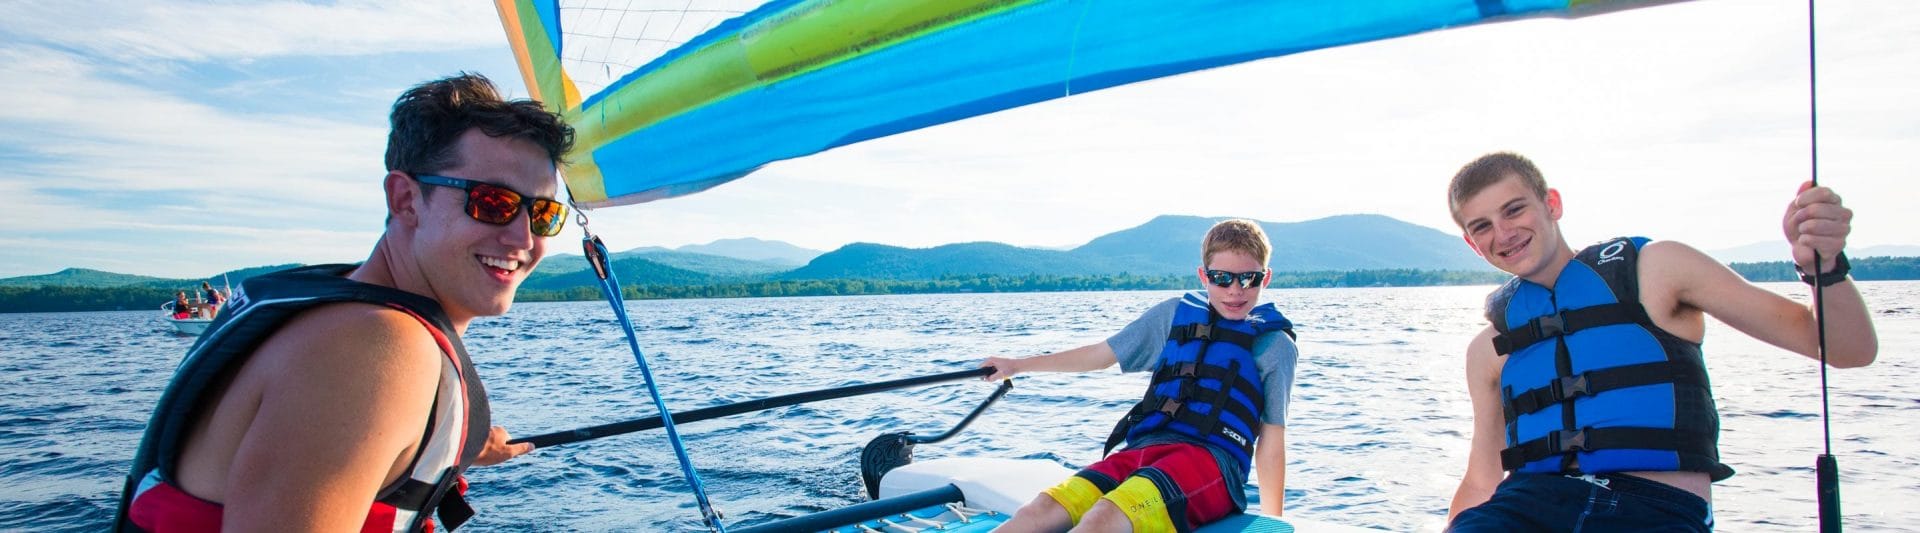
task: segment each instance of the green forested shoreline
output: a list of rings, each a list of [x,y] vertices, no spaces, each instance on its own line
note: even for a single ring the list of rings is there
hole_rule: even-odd
[[[623,296],[629,299],[660,299],[1006,292],[1037,292],[1186,289],[1196,286],[1191,276],[1162,276],[1117,274],[1084,276],[1037,275],[953,275],[931,280],[861,279],[743,281],[695,285],[652,285],[640,280],[624,280]],[[173,297],[175,289],[140,286],[98,287],[60,286],[13,287],[0,285],[0,312],[64,312],[73,311],[154,310]],[[1336,272],[1276,272],[1271,287],[1286,288],[1423,286],[1495,284],[1507,277],[1498,272],[1392,269]],[[1920,257],[1871,257],[1852,260],[1852,275],[1859,280],[1920,280]],[[1752,282],[1797,281],[1798,275],[1789,262],[1734,263],[1729,266]],[[516,299],[527,302],[600,300],[599,287],[581,286],[554,290],[523,289]]]
[[[36,287],[0,287],[0,312],[63,312],[86,311],[137,310],[151,309],[158,312],[163,303],[172,301],[177,291],[150,287],[96,287],[40,286]]]

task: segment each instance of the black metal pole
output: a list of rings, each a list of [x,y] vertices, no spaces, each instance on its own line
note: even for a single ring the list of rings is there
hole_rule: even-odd
[[[1820,372],[1823,436],[1823,453],[1816,458],[1816,484],[1820,529],[1821,533],[1842,533],[1842,518],[1837,463],[1831,449],[1831,436],[1828,394],[1828,371],[1824,314],[1823,284],[1818,281],[1822,259],[1816,249],[1812,268],[1816,281],[1812,286],[1816,319]],[[1815,0],[1808,0],[1808,13],[1810,160],[1810,182],[1818,187],[1817,110],[1817,87],[1815,43]]]
[[[952,428],[945,432],[938,435],[928,437],[914,436],[908,435],[907,441],[914,444],[926,444],[937,443],[948,439],[956,435],[967,427],[993,404],[1011,390],[1013,383],[1011,379],[1002,380],[1001,385],[984,401]]]
[[[825,400],[842,398],[923,385],[988,376],[993,370],[990,366],[976,369],[797,393],[691,410],[672,414],[675,424],[682,424],[762,410]],[[663,420],[657,415],[637,419],[515,439],[508,443],[533,443],[536,449],[663,427]]]

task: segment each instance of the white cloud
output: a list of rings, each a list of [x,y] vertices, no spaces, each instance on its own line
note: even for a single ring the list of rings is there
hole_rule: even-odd
[[[89,59],[35,46],[0,45],[0,78],[11,95],[30,105],[0,106],[0,146],[25,155],[0,174],[0,189],[59,215],[57,224],[41,229],[88,236],[86,241],[57,241],[22,250],[18,264],[0,266],[0,274],[14,275],[69,266],[138,266],[128,273],[188,276],[243,266],[273,254],[264,248],[233,256],[218,247],[238,232],[311,228],[321,231],[343,231],[342,225],[374,226],[380,215],[378,182],[385,136],[384,127],[336,121],[325,115],[241,114],[107,76]],[[129,230],[199,236],[179,242],[128,242],[125,246],[143,251],[102,255],[107,242],[131,239]],[[156,259],[172,257],[200,257],[197,266]],[[265,239],[250,239],[255,245],[273,246]],[[187,221],[186,227],[166,227],[176,221]],[[354,245],[363,249],[371,238]]]
[[[503,34],[493,9],[474,9],[479,2],[468,0],[407,1],[346,0],[328,5],[294,2],[215,3],[174,1],[124,2],[10,2],[0,9],[0,30],[100,56],[131,60],[242,60],[291,55],[354,55],[414,52],[497,46]]]
[[[318,115],[247,115],[193,102],[167,93],[102,77],[83,59],[43,49],[0,47],[0,79],[12,80],[7,87],[12,94],[26,96],[34,104],[0,107],[0,123],[18,125],[0,136],[9,144],[37,154],[41,160],[15,172],[46,187],[120,192],[192,190],[210,201],[234,198],[285,198],[289,190],[296,190],[303,205],[329,210],[348,204],[364,204],[382,168],[379,158],[385,139],[384,127],[334,121]],[[250,214],[242,204],[234,215],[260,215],[286,209],[278,205]]]

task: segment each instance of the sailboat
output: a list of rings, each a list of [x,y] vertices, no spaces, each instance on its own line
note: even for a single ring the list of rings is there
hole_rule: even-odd
[[[1141,81],[1301,52],[1449,28],[1541,16],[1581,18],[1671,2],[1619,0],[1409,0],[1377,2],[998,0],[780,0],[691,6],[660,25],[643,22],[653,12],[616,13],[551,1],[497,0],[496,4],[529,91],[577,128],[577,146],[563,172],[571,201],[586,210],[627,206],[691,195],[749,175],[770,163],[985,114]],[[879,435],[861,457],[871,503],[749,528],[755,531],[866,531],[935,527],[962,531],[989,530],[1036,493],[1072,473],[1055,462],[976,457],[913,462],[911,447],[951,438],[990,406],[997,393],[951,430],[935,437]],[[675,424],[857,392],[828,390],[687,411],[670,411],[655,393],[656,407],[675,414],[523,439],[544,447],[657,427],[672,433]],[[1359,528],[1292,516],[1282,518],[1250,513],[1200,531],[1353,532]],[[711,511],[690,461],[672,436],[685,475],[710,528],[725,531],[721,517]],[[930,376],[942,380],[976,377],[977,373],[961,372]],[[616,284],[608,285],[615,312],[623,315]],[[588,256],[605,253],[589,234]],[[908,379],[856,391],[890,390]],[[633,341],[643,371],[647,364]]]

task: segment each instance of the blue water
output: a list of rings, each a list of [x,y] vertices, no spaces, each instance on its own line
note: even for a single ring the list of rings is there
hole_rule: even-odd
[[[1488,287],[1273,290],[1268,293],[1301,328],[1302,355],[1289,426],[1288,514],[1393,530],[1438,530],[1468,450],[1469,401],[1462,387],[1461,349],[1481,325],[1477,309]],[[639,301],[629,304],[668,404],[678,410],[846,384],[962,370],[988,355],[1040,353],[1099,341],[1172,291]],[[192,338],[176,336],[150,311],[58,314],[0,314],[0,530],[97,530],[110,519],[124,472],[153,402]],[[860,501],[856,454],[866,441],[883,432],[910,429],[926,434],[946,429],[992,390],[985,383],[970,382],[786,408],[681,426],[711,498],[736,526]],[[1705,345],[1723,418],[1722,457],[1741,473],[1716,487],[1715,512],[1722,531],[1809,531],[1815,529],[1812,463],[1821,446],[1817,366],[1808,360],[1762,344],[1712,322]],[[495,422],[522,436],[654,415],[626,345],[605,302],[518,304],[508,316],[475,322],[466,339],[493,398]],[[572,530],[698,530],[700,522],[663,434],[658,430],[547,449],[469,475],[480,516],[463,531]],[[1863,283],[1875,313],[1883,349],[1875,366],[1832,372],[1835,452],[1842,468],[1849,531],[1920,531],[1920,398],[1907,384],[1920,365],[1920,282]],[[1076,467],[1092,462],[1111,423],[1137,398],[1146,377],[1109,372],[1022,377],[1011,394],[958,439],[916,448],[918,458],[971,455],[1048,459]],[[1775,283],[1767,287],[1805,299],[1805,286]]]

